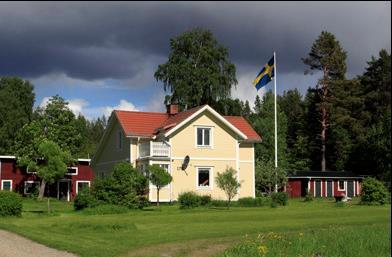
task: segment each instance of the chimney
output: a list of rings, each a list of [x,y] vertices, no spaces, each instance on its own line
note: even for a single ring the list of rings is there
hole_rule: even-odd
[[[172,115],[174,115],[178,113],[178,105],[176,104],[168,104],[167,106],[166,104],[167,110],[167,114]]]

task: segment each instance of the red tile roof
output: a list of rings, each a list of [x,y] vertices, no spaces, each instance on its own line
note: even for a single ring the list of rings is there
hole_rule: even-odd
[[[116,110],[114,111],[126,135],[131,136],[139,136],[152,137],[156,129],[160,127],[162,123],[168,119],[169,115],[165,113],[144,112],[126,111],[122,111]]]
[[[238,129],[248,137],[247,141],[261,141],[261,138],[257,133],[251,126],[243,117],[239,116],[223,116],[223,117]]]
[[[200,106],[181,112],[175,115],[169,115],[166,113],[142,112],[126,111],[115,110],[114,112],[127,136],[138,136],[151,137],[156,134],[158,129],[162,129],[166,132],[173,128],[205,106]],[[260,137],[243,117],[237,116],[222,116],[249,138],[245,141],[261,141]]]

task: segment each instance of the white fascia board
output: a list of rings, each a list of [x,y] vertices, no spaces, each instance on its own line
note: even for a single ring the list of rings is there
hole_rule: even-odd
[[[244,139],[247,139],[247,136],[244,134],[233,125],[229,122],[223,117],[209,106],[207,105],[206,105],[186,119],[181,122],[176,126],[172,129],[166,133],[165,132],[165,137],[167,137],[176,131],[183,126],[188,122],[201,113],[206,110],[210,111],[212,114],[227,126],[239,135]]]
[[[84,159],[81,158],[77,159],[78,161],[83,162],[89,162],[92,160],[90,159]]]
[[[9,155],[6,156],[0,155],[0,159],[16,159],[16,156],[7,156]]]

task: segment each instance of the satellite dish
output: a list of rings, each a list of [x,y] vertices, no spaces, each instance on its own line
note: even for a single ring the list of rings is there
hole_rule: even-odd
[[[185,156],[181,169],[185,171],[189,164],[190,158],[188,155],[186,156]]]

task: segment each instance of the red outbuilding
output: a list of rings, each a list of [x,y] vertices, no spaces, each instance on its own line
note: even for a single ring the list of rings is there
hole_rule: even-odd
[[[18,192],[23,195],[26,196],[38,189],[41,181],[37,176],[35,172],[30,172],[25,168],[16,166],[16,156],[0,156],[0,182],[1,190],[8,190]],[[63,179],[61,179],[49,187],[49,195],[56,198],[69,201],[73,199],[79,191],[86,187],[90,187],[92,181],[94,177],[93,171],[90,165],[90,159],[78,159],[76,165],[68,167],[68,170]]]
[[[323,171],[300,171],[298,172],[292,172],[288,174],[288,182],[286,186],[286,191],[290,197],[304,197],[308,191],[309,193],[315,197],[330,197],[341,196],[354,197],[360,195],[362,177],[350,172]]]

